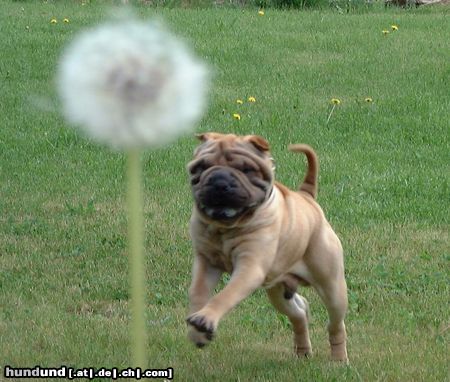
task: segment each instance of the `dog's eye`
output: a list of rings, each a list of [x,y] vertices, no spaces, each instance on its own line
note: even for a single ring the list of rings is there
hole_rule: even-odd
[[[196,176],[192,178],[191,181],[191,185],[193,186],[197,185],[200,181],[200,176]]]
[[[192,175],[194,175],[198,173],[202,172],[208,168],[208,166],[203,162],[201,162],[195,165],[189,170]]]
[[[243,168],[242,171],[245,174],[249,174],[255,172],[255,169],[251,167],[247,166]]]

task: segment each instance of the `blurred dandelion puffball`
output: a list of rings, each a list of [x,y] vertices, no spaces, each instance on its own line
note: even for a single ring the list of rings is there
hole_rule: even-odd
[[[206,66],[194,57],[184,44],[168,32],[158,22],[148,23],[127,20],[120,23],[102,25],[82,33],[70,44],[62,56],[59,67],[57,81],[65,115],[69,122],[78,125],[97,141],[121,149],[161,146],[168,143],[187,130],[191,129],[200,118],[204,109],[208,76]]]

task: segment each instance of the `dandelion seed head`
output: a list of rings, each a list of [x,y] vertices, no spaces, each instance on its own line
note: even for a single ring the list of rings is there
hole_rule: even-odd
[[[73,41],[61,59],[58,76],[59,91],[63,101],[65,114],[69,121],[81,127],[95,139],[118,148],[154,146],[160,146],[170,142],[186,130],[192,129],[204,110],[208,77],[206,66],[196,59],[182,42],[175,38],[159,24],[133,21],[123,21],[117,24],[106,24],[85,32]]]

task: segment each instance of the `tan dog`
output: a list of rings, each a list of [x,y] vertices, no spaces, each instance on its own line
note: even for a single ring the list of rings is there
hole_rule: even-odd
[[[289,150],[306,153],[308,161],[308,171],[299,192],[294,192],[274,180],[273,165],[268,143],[259,136],[241,136],[208,133],[198,136],[203,143],[196,149],[194,160],[188,164],[195,203],[190,228],[195,254],[193,269],[193,277],[189,292],[190,302],[190,314],[187,319],[190,339],[200,348],[211,341],[221,318],[241,301],[261,286],[266,288],[268,296],[274,307],[289,318],[293,326],[295,352],[306,356],[312,353],[308,330],[308,302],[295,292],[298,285],[312,285],[321,297],[329,313],[329,323],[328,328],[332,359],[346,361],[347,357],[344,318],[347,307],[347,293],[344,275],[343,253],[341,244],[316,201],[318,165],[316,154],[308,145],[292,145]],[[211,295],[223,272],[231,273],[231,278],[225,288],[213,297]]]

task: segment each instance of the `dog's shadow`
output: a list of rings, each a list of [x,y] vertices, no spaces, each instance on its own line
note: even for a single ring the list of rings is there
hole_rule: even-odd
[[[289,331],[282,333],[272,333],[263,340],[255,342],[256,334],[247,329],[241,331],[240,338],[236,338],[237,334],[227,330],[220,330],[220,341],[214,342],[202,349],[193,349],[189,357],[191,364],[190,373],[198,379],[207,381],[224,380],[224,376],[234,376],[225,380],[242,381],[252,380],[257,381],[268,381],[283,380],[287,381],[312,380],[311,378],[304,379],[300,376],[317,376],[319,379],[329,374],[342,376],[342,372],[336,371],[336,362],[330,361],[325,339],[327,334],[324,330],[312,336],[319,335],[324,337],[323,346],[317,346],[314,350],[313,356],[307,358],[295,356]],[[246,340],[249,336],[254,338],[250,341]]]

